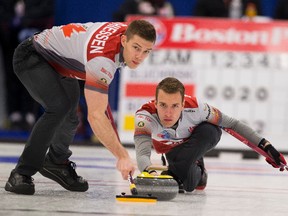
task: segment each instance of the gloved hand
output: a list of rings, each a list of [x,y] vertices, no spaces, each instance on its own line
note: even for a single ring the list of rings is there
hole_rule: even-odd
[[[267,157],[266,160],[269,164],[270,164],[275,168],[280,168],[280,171],[284,171],[284,167],[280,165],[282,164],[287,165],[287,163],[283,155],[276,150],[271,144],[267,144],[263,149],[267,154],[273,158],[273,161],[272,159]]]

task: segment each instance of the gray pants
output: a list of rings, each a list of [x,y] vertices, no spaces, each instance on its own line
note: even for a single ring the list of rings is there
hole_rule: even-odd
[[[188,141],[174,148],[165,155],[169,164],[169,170],[173,173],[175,177],[184,182],[188,179],[191,185],[188,186],[191,188],[195,188],[198,184],[201,178],[201,170],[199,166],[195,162],[203,157],[205,153],[214,148],[220,140],[222,133],[221,129],[217,126],[204,122],[197,126],[194,130],[191,136]]]
[[[47,151],[49,148],[48,156],[56,163],[62,163],[68,159],[72,153],[69,149],[69,146],[73,140],[79,122],[77,112],[80,94],[79,84],[77,80],[61,76],[55,71],[41,55],[36,52],[33,43],[33,39],[30,38],[20,44],[15,51],[13,61],[13,65],[15,73],[33,98],[44,107],[44,112],[35,125],[31,133],[16,167],[16,171],[21,174],[31,176],[35,174],[43,165]]]

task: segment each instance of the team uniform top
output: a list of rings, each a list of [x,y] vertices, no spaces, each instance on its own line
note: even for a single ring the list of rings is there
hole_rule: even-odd
[[[134,138],[139,169],[144,170],[147,166],[151,165],[150,159],[151,146],[153,146],[157,153],[166,153],[173,148],[188,140],[196,126],[203,122],[207,122],[227,128],[230,128],[246,138],[253,143],[258,144],[263,137],[260,136],[249,127],[243,123],[233,118],[226,115],[217,109],[205,103],[200,102],[194,97],[185,96],[185,104],[179,120],[172,128],[165,128],[161,125],[154,102],[156,101],[153,100],[145,104],[136,112],[135,119],[135,129]]]
[[[62,26],[56,26],[50,29],[45,30],[39,34],[34,36],[34,45],[38,53],[40,53],[55,69],[59,73],[64,76],[84,80],[86,80],[84,87],[104,93],[108,93],[108,87],[112,80],[117,69],[118,68],[125,65],[122,58],[121,49],[120,36],[126,31],[127,27],[126,23],[112,22],[104,22],[94,23],[91,22],[87,23],[74,23]]]

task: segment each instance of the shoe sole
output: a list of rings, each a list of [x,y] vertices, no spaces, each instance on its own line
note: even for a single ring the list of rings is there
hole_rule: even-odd
[[[16,188],[12,186],[8,181],[5,186],[5,189],[6,191],[18,194],[29,195],[33,195],[35,193],[35,189],[34,187],[32,188],[30,187],[32,186],[24,185],[20,187],[19,186]]]
[[[198,186],[194,189],[199,190],[204,190],[206,188],[206,184],[205,186]]]
[[[200,183],[198,185],[195,189],[198,190],[204,190],[206,188],[208,176],[207,171],[205,170],[201,177]]]
[[[40,173],[40,174],[47,178],[48,178],[56,182],[61,185],[61,186],[67,190],[71,191],[84,192],[88,190],[88,185],[87,183],[87,187],[72,187],[64,182],[63,180],[53,173],[48,170],[49,169],[43,168],[39,171]]]

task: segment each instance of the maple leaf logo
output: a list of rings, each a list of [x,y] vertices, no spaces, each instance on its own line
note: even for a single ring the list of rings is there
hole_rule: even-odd
[[[64,36],[70,38],[73,33],[78,32],[76,33],[82,32],[86,32],[86,29],[81,25],[75,24],[71,23],[73,24],[68,24],[64,26],[61,27],[61,29],[63,32]]]

